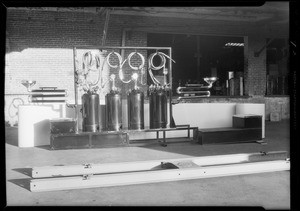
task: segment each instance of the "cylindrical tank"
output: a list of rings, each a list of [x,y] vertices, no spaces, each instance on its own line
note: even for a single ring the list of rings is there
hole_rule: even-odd
[[[144,129],[144,94],[143,92],[139,90],[134,89],[128,94],[127,98],[128,108],[128,128],[131,129],[135,129],[139,130]]]
[[[122,103],[121,94],[120,92],[111,90],[105,97],[106,97],[106,114],[107,126],[107,130],[112,131],[120,131],[118,130],[122,129]]]
[[[159,91],[154,91],[150,93],[149,99],[150,113],[150,127],[151,129],[156,128],[166,128],[167,122],[167,95],[165,90],[157,90]]]
[[[86,93],[82,95],[82,128],[84,132],[95,132],[99,131],[99,95],[95,93],[91,94],[90,93]]]

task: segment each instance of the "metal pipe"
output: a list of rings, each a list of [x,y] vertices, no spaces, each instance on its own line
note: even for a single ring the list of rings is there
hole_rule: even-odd
[[[106,17],[103,31],[102,44],[103,45],[105,45],[106,38],[108,25],[109,20],[110,16],[110,9],[107,9],[106,12]]]
[[[187,87],[178,87],[176,90],[177,93],[180,94],[200,94],[205,93],[208,91],[200,90],[194,90],[197,89],[205,89],[202,87],[191,87],[193,88]],[[184,89],[194,89],[191,91],[184,91]],[[207,89],[209,88],[204,88]]]
[[[76,62],[77,53],[76,52],[76,47],[74,47],[73,50],[74,73],[74,86],[75,102],[75,119],[76,123],[75,128],[75,133],[78,133],[79,131],[79,116],[78,99],[78,94],[77,85],[78,87],[77,83],[78,79],[77,73]]]
[[[77,49],[134,49],[151,50],[171,50],[171,47],[146,47],[130,46],[125,46],[121,47],[115,46],[99,46],[95,45],[93,46],[76,46]]]
[[[181,96],[176,99],[179,101],[183,99],[194,99],[206,97],[210,97],[210,91],[206,90],[196,90],[199,89],[209,89],[211,88],[213,84],[217,79],[216,77],[206,77],[208,78],[204,78],[204,80],[207,84],[208,82],[208,86],[198,85],[194,85],[194,84],[189,86],[187,85],[184,87],[178,87],[176,90],[177,93],[180,94],[195,94],[195,95],[196,96]],[[190,91],[184,91],[184,89],[188,89]],[[205,94],[203,95],[196,95],[196,94]]]
[[[191,96],[182,96],[177,98],[178,101],[185,99],[194,99],[206,97],[210,97],[210,91],[202,91],[206,93],[206,95]]]
[[[122,38],[121,43],[122,47],[124,47],[126,43],[126,29],[123,29],[122,32]],[[125,53],[124,49],[121,49],[121,57],[124,58]]]
[[[169,58],[170,56],[169,63],[169,115],[170,113],[169,122],[169,127],[172,128],[176,127],[175,123],[174,125],[173,123],[172,106],[172,49],[170,46],[169,51]]]

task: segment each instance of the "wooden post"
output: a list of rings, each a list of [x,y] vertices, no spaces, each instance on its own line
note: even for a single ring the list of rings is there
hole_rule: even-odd
[[[197,80],[200,80],[200,60],[201,56],[200,49],[200,39],[198,35],[196,36],[197,42],[197,51],[196,55],[197,61]]]
[[[75,47],[73,49],[73,57],[74,73],[74,86],[75,102],[74,101],[75,109],[75,120],[76,122],[75,133],[78,133],[79,131],[79,115],[78,98],[78,81],[77,66],[76,62],[77,56],[77,51]]]

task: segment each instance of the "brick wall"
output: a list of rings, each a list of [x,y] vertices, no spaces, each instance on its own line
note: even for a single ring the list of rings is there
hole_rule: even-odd
[[[67,89],[69,94],[67,99],[70,103],[74,102],[73,67],[73,54],[72,47],[79,45],[101,45],[102,36],[105,17],[95,13],[63,12],[14,9],[8,9],[7,18],[7,30],[8,45],[6,57],[5,82],[5,118],[10,119],[8,110],[14,98],[22,98],[27,104],[27,92],[25,87],[21,83],[22,79],[38,81],[34,88],[42,86],[55,86],[62,89]],[[261,53],[259,57],[254,57],[254,52],[262,48],[265,43],[265,37],[259,37],[253,36],[259,29],[255,26],[238,26],[215,22],[214,25],[207,20],[201,21],[191,19],[187,20],[176,18],[166,18],[146,17],[124,16],[112,15],[109,21],[106,44],[108,46],[121,46],[123,30],[127,30],[125,44],[127,46],[147,46],[147,32],[172,33],[185,33],[189,32],[199,34],[213,34],[239,36],[248,36],[247,60],[245,70],[245,94],[262,96],[265,91],[265,85],[264,81],[266,76],[265,57],[265,50]],[[133,83],[124,84],[117,80],[117,86],[121,88],[123,96],[133,87]],[[124,66],[125,78],[129,79],[132,73],[128,68],[127,62]],[[132,57],[132,63],[134,66],[140,63],[139,57]],[[117,70],[111,69],[105,72],[106,77],[112,73],[118,74]],[[78,50],[78,57],[81,57],[86,50]],[[102,95],[109,90],[109,84],[107,84]],[[147,58],[147,51],[138,51],[141,53]],[[124,52],[126,57],[132,51],[128,50]],[[146,86],[141,86],[145,92]],[[115,59],[111,59],[113,64]]]
[[[266,89],[266,48],[264,48],[266,44],[266,38],[262,36],[249,36],[244,38],[245,44],[244,52],[245,60],[244,65],[245,65],[244,69],[245,83],[245,94],[251,96],[261,96],[265,95]],[[255,57],[255,52],[257,52],[260,51],[259,55]],[[264,49],[261,51],[259,50]]]
[[[80,45],[101,45],[102,36],[105,17],[98,14],[89,13],[42,11],[33,11],[17,9],[9,9],[7,13],[7,48],[5,74],[5,118],[11,122],[17,122],[17,118],[15,106],[21,102],[28,103],[27,90],[21,83],[22,80],[36,80],[36,84],[33,88],[45,86],[53,86],[59,89],[66,89],[68,93],[67,101],[74,104],[73,53],[72,47]],[[121,46],[122,36],[122,32],[128,25],[120,25],[119,18],[111,16],[108,28],[106,43],[107,46]],[[146,32],[134,32],[125,41],[125,45],[140,46],[147,46]],[[125,97],[127,90],[133,87],[133,83],[124,85],[123,83],[117,82]],[[110,70],[106,69],[104,72],[104,82],[108,79],[109,72],[117,74],[117,70],[112,69]],[[78,60],[81,60],[83,53],[91,49],[77,49]],[[100,96],[103,100],[105,95],[109,90],[110,85],[108,82]],[[126,63],[124,70],[127,79],[131,74]],[[135,67],[139,62],[138,58],[132,57],[132,63]],[[147,58],[146,51],[140,52]],[[131,53],[126,50],[125,55]],[[79,96],[84,93],[80,91]],[[126,22],[126,18],[121,20]]]

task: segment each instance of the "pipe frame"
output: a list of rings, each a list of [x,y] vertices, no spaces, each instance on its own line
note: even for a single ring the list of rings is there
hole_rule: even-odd
[[[172,121],[173,117],[172,112],[172,48],[170,47],[147,47],[121,46],[123,47],[115,46],[104,46],[90,45],[92,46],[86,45],[88,46],[79,46],[73,47],[74,73],[74,82],[75,102],[75,117],[76,123],[75,132],[78,133],[79,131],[79,118],[78,97],[78,89],[76,74],[76,60],[75,60],[77,53],[77,49],[97,49],[102,50],[107,49],[128,50],[132,49],[137,50],[168,50],[170,59],[169,60],[169,89],[169,118],[169,127],[176,127],[176,125],[172,125]]]

